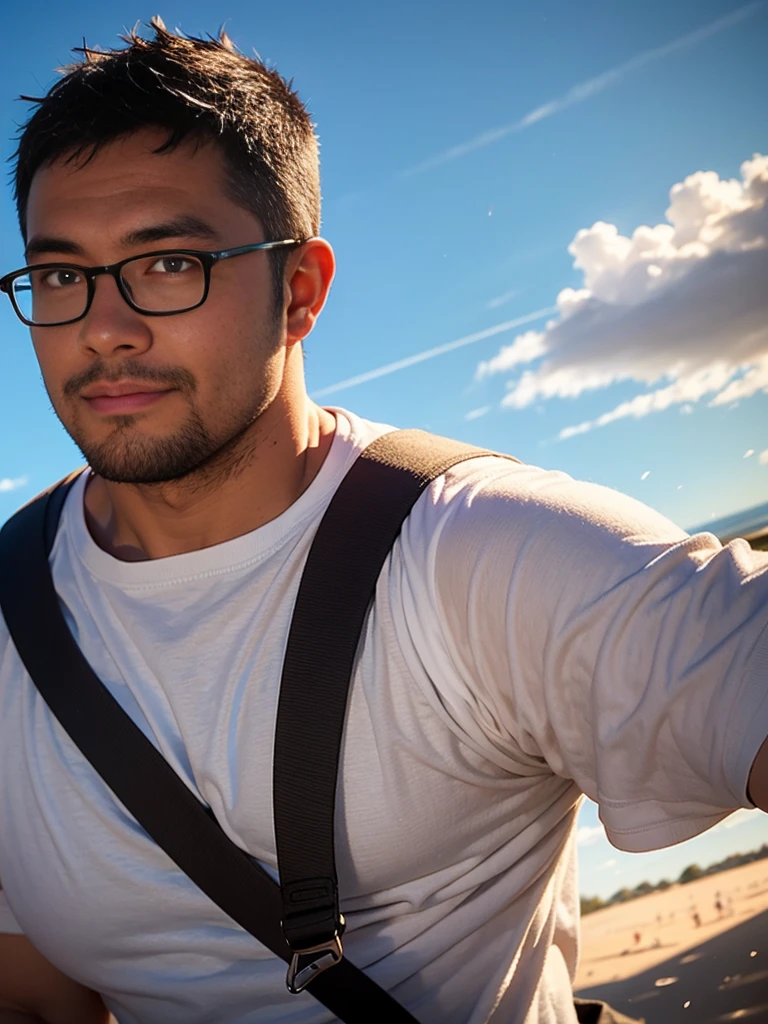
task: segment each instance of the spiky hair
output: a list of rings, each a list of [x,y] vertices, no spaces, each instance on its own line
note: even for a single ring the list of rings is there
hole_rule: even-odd
[[[170,151],[186,140],[220,145],[225,159],[230,196],[260,219],[268,238],[310,237],[320,231],[320,195],[318,145],[310,114],[288,81],[258,58],[241,54],[223,29],[218,37],[195,38],[169,32],[159,16],[149,22],[155,36],[145,40],[136,29],[120,39],[127,45],[106,51],[84,45],[74,51],[81,59],[59,70],[62,76],[43,97],[22,97],[36,107],[20,131],[14,169],[15,196],[21,232],[26,238],[26,211],[32,180],[37,170],[60,160],[84,164],[110,142],[146,128],[158,127],[168,133],[156,152]]]

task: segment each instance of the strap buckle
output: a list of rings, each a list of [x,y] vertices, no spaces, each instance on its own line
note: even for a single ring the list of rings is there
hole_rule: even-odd
[[[343,951],[341,937],[345,922],[341,915],[341,927],[331,939],[322,943],[302,949],[294,950],[288,969],[286,977],[286,984],[290,993],[299,994],[316,977],[325,970],[339,963],[343,957]]]

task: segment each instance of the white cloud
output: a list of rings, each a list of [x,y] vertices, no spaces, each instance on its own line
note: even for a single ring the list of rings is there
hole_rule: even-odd
[[[644,391],[593,420],[566,427],[559,435],[562,440],[628,417],[638,418],[675,406],[688,413],[703,399],[713,406],[729,405],[768,389],[768,189],[768,156],[756,155],[742,164],[740,179],[723,180],[711,171],[698,171],[671,188],[665,224],[640,226],[627,238],[612,224],[600,222],[578,232],[568,249],[583,277],[583,288],[564,288],[557,297],[558,316],[540,331],[528,330],[476,368],[478,379],[526,366],[520,375],[509,382],[502,405],[520,409],[546,399],[575,397],[626,380],[643,385]],[[533,370],[525,365],[543,359]]]
[[[736,811],[720,822],[714,827],[719,830],[723,829],[728,830],[751,822],[753,823],[761,820],[762,812],[758,809],[749,809],[743,808]]]
[[[722,405],[737,402],[742,399],[751,397],[759,391],[768,391],[768,353],[763,358],[758,360],[755,365],[749,368],[742,377],[735,380],[711,401],[711,405]]]
[[[606,837],[604,828],[601,823],[596,826],[580,826],[577,831],[577,845],[582,846],[591,845],[598,840]]]
[[[11,492],[26,485],[28,482],[28,477],[23,477],[14,479],[8,478],[0,478],[0,493]]]
[[[591,429],[591,425],[587,422],[582,424],[565,428],[560,432],[560,439],[563,440],[587,432]]]
[[[755,453],[754,449],[749,448],[744,454],[742,458],[747,459],[753,456]]]
[[[543,120],[561,112],[596,95],[634,71],[671,54],[692,48],[712,36],[735,25],[757,13],[763,4],[758,2],[746,5],[664,45],[642,52],[624,63],[593,78],[574,86],[562,95],[535,108],[516,121],[484,132],[465,142],[454,146],[403,172],[399,177],[406,178],[420,174],[462,157],[526,129]]]
[[[467,421],[471,421],[485,416],[490,410],[490,406],[486,406],[472,410],[465,415],[464,418]]]
[[[530,362],[545,354],[547,350],[545,340],[545,335],[541,332],[529,331],[517,337],[512,345],[503,347],[495,357],[488,361],[481,362],[477,368],[476,375],[478,379],[512,369],[516,365]]]

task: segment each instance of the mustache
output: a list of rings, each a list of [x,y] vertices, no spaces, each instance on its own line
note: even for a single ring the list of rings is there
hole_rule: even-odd
[[[96,383],[114,383],[128,381],[133,381],[163,385],[167,385],[169,389],[173,389],[195,393],[197,389],[196,379],[188,370],[177,367],[153,367],[127,364],[107,367],[103,362],[96,362],[84,371],[73,376],[66,381],[62,389],[65,397],[74,398],[85,388]]]

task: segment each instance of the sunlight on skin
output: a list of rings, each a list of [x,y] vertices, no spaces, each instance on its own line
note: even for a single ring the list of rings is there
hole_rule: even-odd
[[[99,277],[88,317],[71,325],[32,328],[33,341],[51,402],[64,425],[87,456],[98,451],[117,466],[145,464],[195,427],[212,454],[193,474],[161,483],[117,483],[98,475],[87,490],[86,505],[98,543],[132,557],[162,557],[213,545],[248,532],[279,515],[305,490],[323,463],[335,425],[334,417],[306,398],[301,347],[323,306],[335,271],[329,244],[314,238],[289,254],[283,305],[276,322],[269,261],[264,253],[254,253],[216,265],[207,302],[189,313],[149,319],[129,308],[111,278]],[[35,175],[28,208],[29,240],[37,262],[50,261],[62,249],[93,267],[145,252],[147,243],[130,243],[132,235],[194,217],[210,227],[205,243],[188,234],[164,240],[163,246],[230,248],[264,240],[259,221],[210,182],[223,180],[222,156],[216,148],[185,146],[157,155],[158,132],[145,131],[107,146],[85,166],[51,165]],[[119,417],[99,409],[88,391],[102,382],[142,379],[167,379],[158,401]],[[49,244],[40,252],[40,238],[64,241]]]

